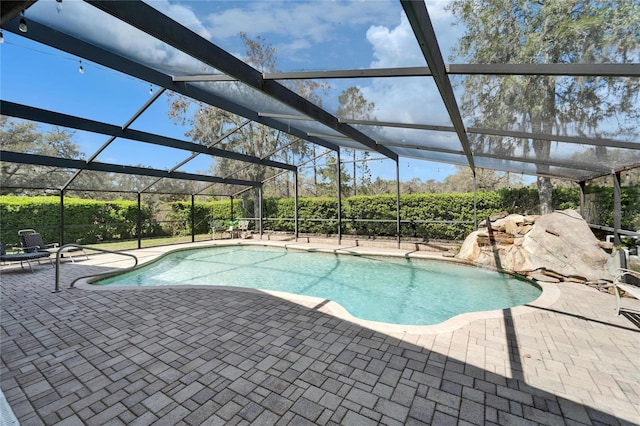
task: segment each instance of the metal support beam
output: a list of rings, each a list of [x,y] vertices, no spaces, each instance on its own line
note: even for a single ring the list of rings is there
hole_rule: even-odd
[[[205,145],[208,147],[213,147],[232,134],[239,130],[251,121],[249,119],[243,123],[219,137],[210,144]],[[197,157],[197,156],[201,154],[196,152],[191,154],[190,156],[172,167],[169,171],[171,173],[177,170],[181,167]],[[145,192],[154,185],[161,181],[163,179],[158,177],[158,179],[150,183],[140,190],[140,192]],[[202,190],[198,191],[202,193]]]
[[[65,236],[64,231],[65,227],[64,206],[64,190],[60,189],[60,199],[59,206],[60,204],[59,221],[59,245],[62,246],[65,244]]]
[[[452,75],[544,75],[567,76],[597,76],[636,77],[640,76],[640,64],[445,64],[446,73]],[[361,78],[430,77],[432,73],[428,67],[399,67],[391,68],[353,69],[263,73],[263,79],[268,80],[317,80]],[[177,76],[172,78],[174,82],[181,82],[237,81],[235,78],[222,74],[206,74],[202,75]]]
[[[264,79],[261,72],[168,17],[153,7],[141,1],[116,2],[101,0],[84,0],[89,4],[170,45],[196,59],[219,70],[228,75],[236,78],[249,86],[310,117],[319,122],[392,159],[396,159],[397,155],[387,148],[378,146],[375,141],[364,134],[345,124],[339,123],[338,119],[321,108],[276,81]]]
[[[584,219],[585,215],[585,185],[586,187],[585,181],[581,181],[579,182],[578,183],[580,192],[579,195],[580,199],[579,201],[580,205],[579,210],[580,210],[580,214]]]
[[[191,216],[190,214],[191,222],[191,242],[195,242],[195,199],[194,194],[191,194]]]
[[[532,139],[586,145],[610,147],[629,149],[640,149],[640,143],[601,138],[591,138],[580,136],[553,135],[518,131],[501,130],[473,127],[466,128],[468,134],[491,135],[505,137],[510,137],[527,140]],[[456,132],[455,128],[451,126],[445,126],[425,124],[419,124],[392,122],[361,120],[341,119],[342,122],[361,125],[424,130],[450,132]],[[404,146],[401,144],[394,145],[379,140],[379,144],[387,146]]]
[[[451,83],[446,73],[446,69],[432,24],[424,2],[423,1],[401,0],[401,3],[420,46],[439,91],[442,99],[446,107],[473,174],[475,174],[475,166],[470,146],[466,132],[456,100]]]
[[[571,64],[565,63],[543,64],[537,64],[527,63],[525,64],[452,64],[446,65],[448,74],[469,75],[520,75],[561,76],[600,76],[623,77],[640,77],[640,64],[636,63],[624,64]]]
[[[259,158],[266,159],[295,143],[300,141],[300,139],[294,139],[286,144],[266,154]],[[234,176],[235,174],[247,169],[251,166],[248,165],[232,171],[223,177],[228,178]],[[208,185],[199,190],[198,193],[201,193],[209,188],[213,185]],[[274,178],[282,174],[287,172],[287,170],[276,175],[271,177]],[[261,182],[263,183],[271,178],[267,178]],[[240,193],[244,192],[243,189]],[[237,193],[233,195],[238,195]],[[297,165],[296,168],[297,171]]]
[[[29,22],[29,33],[20,33],[17,20],[13,20],[4,25],[3,29],[57,49],[88,60],[158,86],[167,88],[175,92],[196,100],[216,107],[265,125],[288,133],[303,139],[307,138],[305,132],[279,120],[266,117],[261,117],[254,111],[230,100],[220,97],[192,84],[184,83],[174,83],[172,77],[168,75],[119,55],[35,22]],[[337,149],[336,145],[318,138],[310,138],[309,141],[333,150]]]
[[[128,121],[122,126],[122,130],[125,130],[151,106],[166,90],[165,88],[161,88],[161,89],[155,92],[136,113],[134,113]],[[102,153],[117,137],[111,136],[94,154],[87,159],[87,162],[91,162],[95,160],[101,152]],[[83,170],[77,170],[74,174],[62,187],[64,189],[68,188],[68,187],[78,176]]]
[[[400,225],[401,227],[400,206],[400,171],[399,160],[396,160],[396,212],[397,220],[396,224],[397,242],[397,248],[400,249],[401,239],[401,230]]]
[[[298,203],[299,199],[298,174],[298,170],[294,174],[294,231],[295,241],[298,242],[299,230],[299,216],[298,218],[299,211],[299,207]]]
[[[486,165],[482,167],[483,169],[492,170],[503,172],[511,172],[519,174],[524,174],[538,176],[543,176],[567,180],[574,182],[584,178],[583,176],[578,177],[571,175],[547,172],[535,172],[533,173],[521,170],[514,167],[502,164],[502,168],[486,166]],[[423,156],[412,155],[407,153],[403,153],[402,158],[409,159],[425,160],[447,164],[466,166],[469,165],[464,161],[451,161],[447,160],[426,158]]]
[[[259,231],[260,239],[262,239],[263,235],[263,188],[261,184],[258,188],[259,194],[258,192],[259,212]]]
[[[0,109],[3,115],[72,128],[97,133],[173,148],[241,161],[289,170],[295,170],[295,166],[288,164],[229,151],[172,138],[137,130],[129,129],[124,130],[119,126],[37,108],[6,101],[0,99]]]
[[[7,22],[18,16],[25,10],[29,8],[37,0],[2,0],[2,6],[0,9],[0,25],[4,26]]]
[[[342,244],[341,243],[342,233],[342,219],[341,214],[342,210],[341,187],[341,159],[340,150],[336,151],[337,157],[336,165],[337,167],[337,205],[338,235],[338,245]]]
[[[614,213],[613,217],[614,221],[613,225],[614,231],[614,245],[619,246],[621,245],[621,239],[620,235],[622,210],[621,209],[621,174],[618,172],[612,174],[613,180],[613,193],[614,197],[613,202],[614,206]]]
[[[103,172],[118,173],[133,175],[150,176],[179,179],[203,182],[210,182],[255,187],[262,186],[259,182],[250,181],[235,179],[228,179],[205,175],[201,175],[181,172],[170,173],[164,170],[96,162],[88,163],[83,160],[67,159],[33,154],[29,154],[6,151],[0,151],[0,155],[2,161],[18,163],[74,169],[90,170]]]
[[[139,191],[137,194],[137,247],[139,250],[142,246],[141,242],[142,238],[142,211],[141,194]]]
[[[477,177],[474,173],[473,178],[473,192],[474,196],[473,200],[474,204],[474,231],[478,231],[478,226],[477,205]]]
[[[484,153],[482,154],[476,154],[473,156],[477,159],[487,158],[532,164],[537,164],[590,172],[610,173],[610,168],[598,164],[573,162],[567,161],[542,160],[534,158],[518,157],[505,155],[491,154]],[[463,151],[445,148],[421,146],[420,145],[380,142],[387,146],[393,146],[411,149],[415,149],[427,152],[438,152],[447,154],[462,155]]]
[[[625,171],[640,168],[640,162],[636,162],[636,163],[629,164],[622,167],[619,167],[611,171],[614,173],[621,173]],[[589,176],[585,179],[583,180],[587,181],[602,177],[608,176],[612,172],[608,172],[610,173],[591,175],[593,176]]]
[[[575,144],[598,146],[611,147],[627,149],[640,149],[640,144],[637,142],[628,142],[616,140],[600,138],[593,138],[574,136],[551,135],[547,134],[525,132],[479,128],[471,127],[466,130],[470,133],[477,134],[492,135],[504,137],[511,137],[523,139],[547,140],[555,142],[563,142]]]
[[[455,132],[455,128],[452,126],[448,126],[425,124],[406,123],[398,122],[378,121],[358,119],[339,119],[343,122],[349,124],[355,124],[368,126],[383,127],[392,127],[409,129],[428,130],[438,131]]]
[[[235,216],[234,211],[234,196],[232,195],[230,195],[230,220],[234,220]]]

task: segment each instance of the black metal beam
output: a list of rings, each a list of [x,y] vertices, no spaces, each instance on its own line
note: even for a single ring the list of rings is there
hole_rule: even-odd
[[[577,77],[584,76],[640,77],[640,64],[632,63],[630,64],[449,64],[445,65],[446,73],[450,75],[548,75]],[[423,77],[433,76],[429,67],[399,67],[391,68],[354,69],[263,73],[263,79],[268,80],[314,80],[368,78]],[[173,76],[173,82],[193,82],[236,81],[236,79],[224,74],[204,74],[201,75]]]
[[[130,118],[122,127],[123,130],[126,129],[138,118],[165,92],[166,88],[162,88],[152,95],[150,99],[146,101],[144,105],[135,113]],[[86,160],[87,162],[91,162],[95,160],[113,141],[117,138],[112,135],[105,143]],[[62,192],[78,177],[82,170],[77,170],[75,174],[61,187]]]
[[[485,128],[471,127],[466,128],[468,134],[479,134],[526,139],[545,140],[557,142],[563,142],[576,144],[609,147],[628,149],[640,149],[640,142],[630,142],[601,138],[592,138],[577,136],[551,135],[547,134],[505,130],[498,130]],[[451,126],[390,122],[363,120],[344,119],[343,122],[350,124],[354,124],[370,126],[390,127],[399,128],[451,132],[455,132],[455,128]],[[378,142],[383,145],[389,145],[384,142]]]
[[[621,206],[621,194],[622,196],[620,173],[612,173],[613,181],[613,212],[614,244],[616,246],[621,246],[621,237],[619,231],[621,228],[622,209]],[[621,266],[626,267],[626,264]]]
[[[467,129],[468,133],[489,135],[520,138],[524,139],[545,140],[557,142],[563,142],[576,144],[598,146],[628,149],[640,149],[640,142],[628,142],[616,140],[599,138],[598,139],[592,138],[573,136],[550,135],[546,134],[503,130],[497,130],[482,128],[471,127]]]
[[[3,29],[57,49],[77,56],[158,86],[163,87],[193,99],[287,133],[333,150],[339,149],[338,145],[316,138],[308,138],[305,132],[295,127],[272,118],[259,116],[257,112],[224,98],[218,96],[191,84],[183,83],[174,83],[172,77],[156,70],[121,56],[35,22],[29,23],[29,30],[26,34],[19,32],[17,20],[13,20],[4,25]]]
[[[134,27],[206,64],[215,68],[226,74],[236,78],[251,87],[310,117],[324,125],[349,137],[373,150],[393,159],[397,159],[397,154],[384,147],[378,146],[375,141],[364,134],[347,125],[340,123],[336,117],[276,81],[264,79],[261,72],[168,17],[151,6],[139,1],[129,1],[117,2],[101,0],[85,0],[86,2]]]
[[[601,173],[589,176],[590,177],[585,178],[586,181],[604,177],[608,176],[612,173],[621,173],[626,171],[640,168],[640,162],[636,162],[636,163],[629,164],[624,166],[618,167],[614,169],[607,173]]]
[[[246,162],[290,170],[297,169],[294,165],[274,161],[206,146],[150,133],[132,129],[123,129],[119,126],[37,108],[6,101],[0,99],[0,113],[9,116],[92,132],[168,147]]]
[[[341,121],[350,124],[354,124],[370,126],[391,127],[408,129],[431,130],[439,131],[456,132],[455,128],[451,126],[434,125],[424,124],[402,123],[398,122],[376,121],[369,120],[353,119],[341,119]]]
[[[246,121],[237,126],[214,140],[211,144],[207,144],[208,147],[213,147],[232,134],[236,132],[250,122],[250,120],[246,120]],[[169,171],[170,172],[175,171],[192,160],[197,157],[201,153],[192,153],[190,156],[173,166]],[[161,181],[163,179],[158,177],[158,179],[144,187],[138,192],[145,192],[154,185]]]
[[[493,159],[526,163],[545,165],[575,170],[601,173],[606,174],[610,173],[612,169],[592,163],[587,164],[583,163],[561,161],[532,159],[532,158],[483,153],[475,153],[473,157],[477,159],[484,158],[489,158]],[[438,152],[447,154],[460,155],[465,154],[460,150],[455,150],[446,148],[422,146],[422,145],[396,143],[390,142],[381,142],[381,144],[390,147],[400,147],[408,149],[412,149],[429,152]]]
[[[78,169],[112,173],[157,177],[203,182],[208,182],[256,187],[262,186],[259,182],[236,179],[231,179],[181,172],[171,172],[163,170],[142,167],[96,162],[87,163],[85,160],[69,159],[39,155],[34,154],[20,153],[1,150],[0,155],[1,161],[5,162],[36,165],[72,169]]]
[[[0,25],[4,26],[4,24],[19,15],[25,10],[29,8],[37,0],[2,0],[0,7]]]
[[[626,64],[563,64],[559,63],[549,64],[450,64],[446,66],[448,74],[467,75],[514,75],[569,76],[573,77],[584,76],[638,77],[640,76],[640,64],[636,63]]]
[[[531,173],[527,171],[519,170],[512,166],[504,165],[506,166],[500,168],[496,167],[481,166],[482,169],[493,170],[502,172],[506,172],[536,176],[542,176],[572,181],[576,182],[585,179],[585,177],[576,177],[563,174],[547,172],[542,173],[536,172]],[[435,162],[447,164],[451,164],[464,166],[468,165],[462,161],[450,161],[439,159],[426,158],[423,156],[403,154],[402,158],[409,159],[425,160]],[[518,159],[517,162],[525,162],[525,161]],[[458,154],[461,155],[460,151]]]
[[[452,87],[451,83],[446,73],[446,69],[432,24],[424,2],[423,1],[401,0],[401,3],[425,58],[428,66],[432,73],[433,77],[457,134],[472,172],[475,174],[475,168],[473,156],[465,129]]]
[[[399,77],[408,77],[431,76],[431,72],[428,67],[403,67],[399,68],[381,68],[369,69],[347,70],[312,71],[292,72],[282,72],[264,73],[264,79],[283,80],[314,79],[334,79],[357,78],[376,78]]]

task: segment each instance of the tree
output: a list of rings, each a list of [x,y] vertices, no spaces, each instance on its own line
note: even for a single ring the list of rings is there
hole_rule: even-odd
[[[340,104],[336,114],[337,118],[348,119],[353,119],[370,120],[370,114],[374,109],[376,105],[372,102],[368,102],[358,87],[353,86],[346,89],[340,94],[338,99]],[[360,161],[360,166],[357,156],[358,150],[353,149],[353,195],[357,195],[357,169],[361,168],[361,180],[364,186],[371,184],[371,174],[366,161],[369,155],[367,151],[363,152]]]
[[[43,155],[63,158],[76,159],[81,157],[78,146],[72,142],[74,132],[54,126],[48,131],[41,131],[35,123],[21,120],[11,120],[4,116],[0,116],[0,149],[15,152]],[[3,194],[30,192],[18,188],[57,188],[63,184],[74,174],[67,169],[62,169],[26,164],[0,162],[0,170],[2,178]]]
[[[640,42],[640,4],[636,0],[568,2],[564,0],[525,1],[483,0],[474,1],[456,0],[448,7],[465,28],[459,44],[453,51],[458,57],[472,63],[629,63],[637,61]],[[594,137],[634,132],[640,112],[638,93],[640,83],[638,79],[605,77],[515,76],[498,77],[477,75],[465,77],[461,107],[463,112],[476,126],[551,135],[576,134]],[[547,160],[550,156],[552,142],[539,139],[526,140],[485,136],[477,136],[472,139],[476,149],[503,154],[511,154],[517,149],[526,154],[533,152],[538,160]],[[551,210],[551,180],[545,176],[550,166],[540,164],[536,166],[539,175],[537,183],[542,214]],[[613,118],[618,122],[616,129],[606,128]],[[607,154],[603,146],[599,153],[600,158]]]
[[[332,197],[336,195],[337,191],[337,174],[336,169],[337,159],[335,156],[331,156],[326,159],[325,165],[318,168],[319,181],[316,184],[316,196],[325,197]],[[341,162],[340,166],[341,194],[347,194],[348,189],[351,178],[346,169],[345,165]]]
[[[523,187],[523,179],[507,172],[498,172],[488,169],[476,168],[476,176],[475,189],[479,191],[490,191],[503,188]],[[442,186],[442,192],[473,192],[474,186],[473,174],[470,168],[465,166],[459,166],[457,172],[446,177]]]
[[[218,108],[202,103],[195,106],[190,100],[183,96],[172,94],[170,100],[170,109],[169,116],[176,122],[190,125],[190,130],[185,134],[195,142],[209,146],[217,145],[228,151],[238,152],[260,158],[271,158],[293,164],[311,156],[312,150],[309,144],[287,133],[253,122],[246,123],[246,119]],[[212,174],[223,177],[230,177],[258,182],[262,182],[269,177],[278,174],[281,170],[254,164],[249,164],[225,158],[216,158],[212,166]],[[257,69],[263,72],[276,72],[277,50],[260,36],[252,40],[244,33],[239,34],[246,48],[244,60]],[[317,92],[325,86],[316,82],[308,83],[296,81],[289,84],[290,88],[309,100],[321,104],[321,99]],[[254,90],[239,82],[228,83],[225,89],[229,98],[256,98]],[[247,191],[242,194],[245,203],[250,197],[254,198],[254,217],[259,217],[259,207],[256,191]],[[274,184],[285,183],[279,195],[289,196],[290,188],[290,177],[276,180]],[[231,130],[236,131],[219,142],[219,138]],[[270,110],[266,104],[264,110]],[[233,192],[240,188],[231,188]]]

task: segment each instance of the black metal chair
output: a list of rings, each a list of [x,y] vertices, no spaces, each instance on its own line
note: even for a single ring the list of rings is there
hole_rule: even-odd
[[[18,231],[18,234],[22,247],[25,252],[45,252],[49,254],[56,254],[59,249],[58,243],[45,244],[41,235],[33,229],[26,229]],[[76,247],[65,249],[64,253],[69,253],[69,257],[73,263],[75,258],[68,252],[76,252],[81,251],[84,256],[88,259],[88,256],[82,248]]]
[[[32,266],[31,261],[38,260],[44,258],[48,258],[53,267],[53,263],[50,257],[50,253],[42,251],[38,251],[28,252],[20,251],[13,253],[7,253],[4,243],[0,242],[0,261],[4,263],[16,262],[20,262],[21,268],[24,268],[23,262],[27,262],[31,271],[34,272]],[[20,248],[12,248],[15,250],[23,250]]]

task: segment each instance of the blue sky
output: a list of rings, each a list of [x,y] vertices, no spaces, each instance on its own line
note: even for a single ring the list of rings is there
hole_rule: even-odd
[[[246,32],[251,39],[260,36],[276,48],[279,69],[287,71],[421,66],[425,64],[399,2],[390,0],[362,1],[233,1],[180,1],[154,0],[149,3],[236,56],[242,56],[244,48],[237,33]],[[121,125],[150,98],[149,90],[158,91],[157,87],[83,60],[84,74],[79,73],[80,58],[35,43],[5,31],[5,42],[0,47],[0,87],[2,99]],[[348,86],[358,86],[367,99],[376,105],[375,119],[390,121],[408,120],[418,123],[451,125],[437,93],[427,80],[422,91],[397,79],[372,80],[333,80],[323,107],[335,113],[337,95]],[[184,65],[182,57],[126,28],[116,28],[90,6],[76,0],[64,0],[61,13],[56,13],[54,0],[41,0],[25,12],[25,18],[80,31],[98,43],[108,42],[127,54]],[[117,141],[98,157],[98,161],[137,164],[168,169],[189,154],[127,141]],[[133,124],[132,128],[184,139],[185,128],[173,124],[167,117],[168,102],[162,97]],[[402,181],[414,178],[441,180],[456,169],[452,165],[402,159],[400,163]],[[449,48],[456,39],[450,16],[443,10],[444,2],[427,1],[427,6],[447,59]],[[109,137],[77,131],[74,140],[88,157]],[[376,178],[395,179],[395,167],[392,161],[376,161],[369,164]],[[201,156],[183,170],[193,172],[206,170],[210,161]]]

